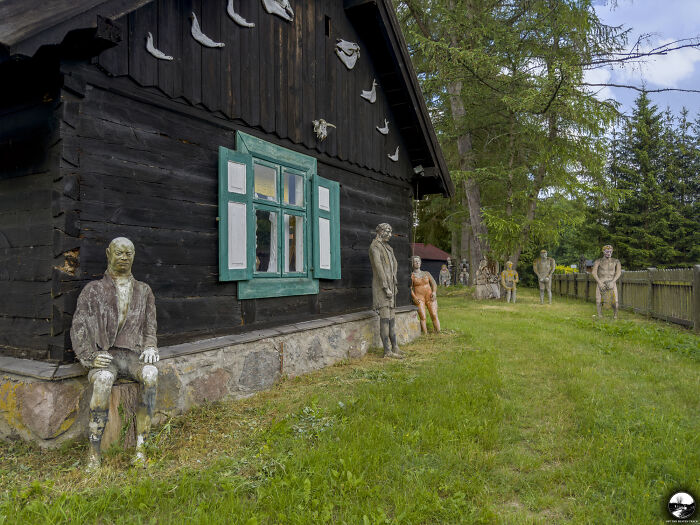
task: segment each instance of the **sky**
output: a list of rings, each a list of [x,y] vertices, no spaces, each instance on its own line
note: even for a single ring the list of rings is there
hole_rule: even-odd
[[[700,37],[700,0],[595,0],[595,9],[600,19],[608,25],[632,28],[629,40],[632,45],[640,34],[651,34],[650,48],[678,39]],[[641,70],[639,66],[621,69],[588,71],[586,79],[590,82],[599,83],[609,82],[620,84],[631,84],[650,89],[669,88],[700,89],[700,49],[687,48],[651,59]],[[700,115],[700,93],[665,92],[649,94],[651,101],[664,111],[667,105],[676,116],[685,105],[693,119]],[[622,104],[621,111],[629,116],[639,92],[628,89],[607,87],[600,89],[597,96],[601,98],[613,98]]]

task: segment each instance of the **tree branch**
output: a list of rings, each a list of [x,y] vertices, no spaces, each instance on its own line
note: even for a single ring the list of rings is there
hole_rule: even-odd
[[[581,85],[595,87],[613,87],[629,89],[635,90],[639,92],[653,93],[666,92],[679,92],[696,93],[700,93],[700,90],[694,89],[669,88],[649,89],[632,85],[619,84],[607,83],[592,83],[582,82]]]

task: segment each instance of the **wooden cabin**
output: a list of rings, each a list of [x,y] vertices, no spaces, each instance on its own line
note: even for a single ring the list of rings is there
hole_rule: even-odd
[[[58,363],[74,362],[69,332],[78,294],[88,281],[100,278],[106,267],[105,249],[113,237],[126,236],[136,244],[134,276],[152,286],[157,304],[160,347],[371,309],[372,300],[368,249],[377,223],[388,222],[395,228],[392,243],[400,267],[399,281],[408,283],[412,200],[433,192],[450,196],[454,191],[390,0],[316,0],[310,1],[228,0],[5,0],[0,8],[0,356]],[[318,137],[312,121],[329,122],[326,139]],[[408,284],[400,290],[398,305],[410,305]]]

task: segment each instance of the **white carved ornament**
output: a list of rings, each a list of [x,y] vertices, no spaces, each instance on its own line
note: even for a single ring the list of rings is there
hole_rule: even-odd
[[[394,154],[387,154],[388,158],[394,162],[397,162],[399,158],[399,147],[397,146],[395,151]]]
[[[381,134],[386,136],[389,132],[389,122],[385,117],[384,122],[384,126],[380,128],[379,126],[376,126],[376,130]]]
[[[377,83],[375,79],[373,79],[372,87],[371,90],[363,90],[360,96],[371,103],[375,103],[376,99],[376,89]]]
[[[343,63],[349,70],[353,69],[360,56],[360,48],[357,43],[346,41],[342,39],[338,39],[336,45],[336,54]]]
[[[152,32],[148,32],[146,39],[146,46],[147,52],[156,58],[162,60],[172,61],[173,57],[166,54],[154,47],[153,40]]]
[[[232,20],[237,24],[243,27],[250,28],[255,27],[255,24],[248,21],[235,12],[233,4],[233,0],[228,0],[227,13]]]
[[[205,47],[216,48],[224,47],[226,45],[221,42],[216,42],[202,32],[199,25],[197,18],[194,12],[191,12],[192,20],[191,33],[194,39]]]
[[[289,1],[290,0],[262,0],[263,5],[265,9],[269,14],[273,14],[278,16],[288,21],[293,21],[294,17],[294,13]]]

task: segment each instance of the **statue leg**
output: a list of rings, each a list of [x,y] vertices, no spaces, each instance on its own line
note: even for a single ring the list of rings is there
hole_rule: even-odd
[[[551,280],[551,276],[550,279],[548,283],[547,284],[547,288],[549,304],[550,304],[551,306],[552,302]]]
[[[387,318],[380,318],[380,337],[384,350],[384,357],[388,357],[391,356],[391,347],[389,333],[389,324],[390,320]]]
[[[619,306],[618,299],[617,286],[616,284],[613,290],[613,309],[614,313],[613,315],[613,319],[617,319],[618,317],[618,310]]]
[[[99,467],[101,463],[101,442],[103,434],[108,418],[111,389],[116,377],[112,371],[106,370],[97,370],[90,378],[93,384],[93,390],[90,402],[89,438],[90,448],[87,469],[93,470]]]
[[[155,365],[147,364],[142,369],[140,374],[141,378],[142,397],[136,412],[136,425],[137,437],[135,461],[140,462],[144,461],[145,457],[143,452],[145,439],[148,435],[150,431],[152,419],[155,409],[155,404],[158,374],[158,370]]]
[[[540,296],[540,303],[543,304],[544,304],[544,283],[540,282],[539,284]]]
[[[392,346],[391,352],[397,356],[401,358],[405,355],[403,353],[400,349],[397,343],[397,339],[395,329],[395,318],[391,318],[389,321],[389,329],[390,339]]]
[[[425,304],[422,300],[417,303],[418,314],[419,316],[422,333],[427,334],[426,314],[425,309]]]
[[[598,318],[602,318],[602,300],[600,288],[597,285],[596,290],[596,302],[597,316]]]
[[[515,287],[512,291],[512,301],[514,305],[516,302],[516,290]]]
[[[441,329],[437,311],[438,307],[437,306],[437,301],[430,301],[427,306],[436,332],[440,332]]]

